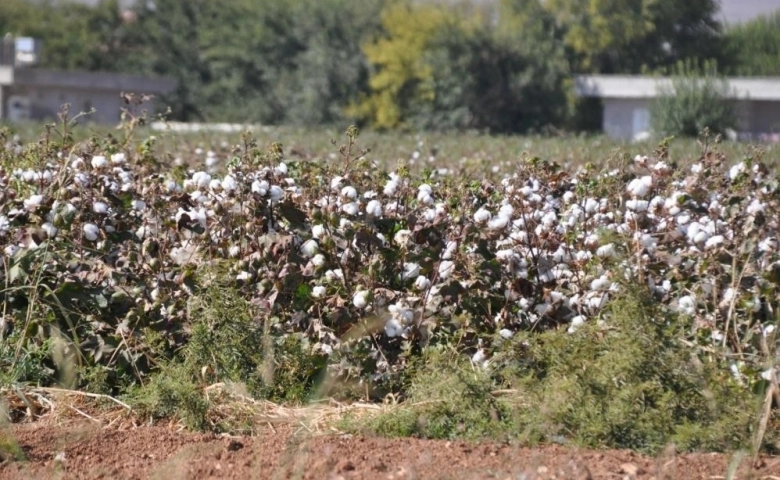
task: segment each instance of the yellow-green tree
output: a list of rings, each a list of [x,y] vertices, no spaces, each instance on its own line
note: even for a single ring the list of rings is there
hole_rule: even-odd
[[[432,103],[435,97],[433,85],[434,72],[427,55],[433,40],[441,33],[449,29],[461,33],[476,29],[481,22],[476,14],[468,17],[457,8],[428,4],[417,4],[402,1],[389,3],[382,13],[381,18],[384,35],[364,45],[363,50],[374,71],[369,81],[370,92],[357,104],[348,108],[351,114],[371,123],[376,128],[397,128],[404,123],[406,109],[416,103]]]

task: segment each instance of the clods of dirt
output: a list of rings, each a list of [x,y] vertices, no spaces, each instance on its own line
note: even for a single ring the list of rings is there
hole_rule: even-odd
[[[569,448],[557,445],[534,448],[523,448],[493,443],[473,443],[409,439],[368,438],[339,435],[314,436],[288,427],[274,430],[270,428],[257,437],[229,437],[183,432],[161,426],[153,426],[122,430],[77,422],[58,426],[43,423],[21,424],[6,429],[4,436],[16,441],[26,459],[19,461],[6,460],[0,467],[0,478],[5,479],[225,479],[380,479],[395,480],[418,479],[550,479],[713,479],[726,477],[733,456],[716,454],[677,454],[671,449],[653,459],[628,451],[599,451]],[[736,478],[780,479],[780,458],[764,457],[751,466],[748,458],[741,462]]]

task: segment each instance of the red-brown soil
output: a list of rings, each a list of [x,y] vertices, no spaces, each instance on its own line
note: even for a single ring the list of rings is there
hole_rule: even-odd
[[[184,432],[161,426],[148,426],[122,430],[78,421],[54,426],[46,422],[13,425],[5,431],[4,438],[15,438],[27,458],[23,461],[6,460],[0,467],[1,479],[200,479],[419,479],[658,479],[717,479],[726,477],[731,456],[715,454],[676,454],[669,452],[656,458],[650,458],[626,451],[596,451],[553,446],[522,448],[492,443],[470,443],[411,439],[385,439],[329,435],[309,436],[305,430],[296,432],[290,426],[275,430],[268,428],[264,434],[254,437],[224,437]],[[780,479],[780,458],[766,457],[750,467],[750,460],[744,459],[736,478]]]

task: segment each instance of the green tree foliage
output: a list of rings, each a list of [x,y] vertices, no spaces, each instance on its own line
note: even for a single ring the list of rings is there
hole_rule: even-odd
[[[654,70],[660,67],[670,66],[681,60],[716,60],[724,62],[721,26],[715,17],[718,5],[716,0],[694,0],[682,2],[675,0],[549,0],[542,3],[544,7],[564,32],[564,40],[570,51],[573,66],[577,71],[607,73],[639,73],[644,69]]]
[[[780,76],[780,10],[772,15],[760,17],[752,21],[734,26],[727,29],[726,34],[730,52],[734,59],[732,71],[735,75],[756,76]]]
[[[386,34],[364,48],[375,69],[370,81],[371,92],[354,111],[380,129],[403,126],[427,129],[473,128],[497,132],[521,132],[540,129],[562,119],[566,109],[565,79],[568,69],[563,49],[545,25],[526,11],[515,10],[505,1],[499,12],[456,9],[433,5],[392,4],[383,14],[383,24]],[[490,23],[490,18],[498,18],[497,22]]]
[[[681,63],[676,68],[676,73],[672,78],[672,85],[664,90],[651,105],[651,125],[654,131],[666,135],[696,137],[706,128],[715,133],[725,133],[727,129],[734,129],[737,125],[737,119],[733,105],[728,99],[730,91],[727,81],[717,73],[717,69],[711,63],[700,69],[689,63]]]

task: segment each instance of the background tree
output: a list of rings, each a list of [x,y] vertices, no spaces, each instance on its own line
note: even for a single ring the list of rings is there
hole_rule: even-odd
[[[674,65],[677,61],[698,59],[725,61],[723,50],[722,27],[715,17],[718,7],[717,0],[693,0],[682,2],[675,0],[549,0],[541,3],[547,12],[555,18],[557,26],[565,32],[563,36],[575,71],[599,73],[639,73],[643,70],[653,70]]]
[[[726,40],[728,44],[729,53],[734,60],[730,72],[737,75],[752,76],[780,76],[780,10],[772,15],[763,16],[748,22],[730,27],[726,31]]]

